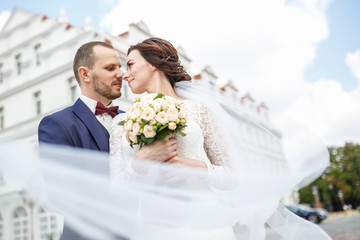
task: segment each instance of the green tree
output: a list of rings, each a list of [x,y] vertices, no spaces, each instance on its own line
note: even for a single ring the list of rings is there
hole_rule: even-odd
[[[328,209],[333,210],[330,208],[334,207],[339,210],[341,209],[341,202],[339,198],[339,191],[343,192],[344,204],[351,204],[354,208],[360,205],[360,144],[347,143],[341,147],[330,147],[328,148],[330,155],[330,166],[325,170],[324,174],[308,186],[299,191],[300,199],[300,203],[314,204],[314,197],[312,193],[312,186],[316,186],[319,192],[319,196],[321,201]]]

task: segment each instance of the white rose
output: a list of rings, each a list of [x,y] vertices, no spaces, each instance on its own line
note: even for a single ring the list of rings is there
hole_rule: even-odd
[[[129,116],[130,114],[130,119],[135,119],[139,117],[140,115],[140,110],[136,108],[133,108],[135,109],[131,112],[130,112]]]
[[[162,110],[167,111],[169,109],[170,105],[165,102],[164,102],[161,107],[162,107]]]
[[[132,120],[129,120],[125,123],[124,127],[126,132],[127,131],[128,131],[132,129],[133,124]]]
[[[158,98],[152,101],[155,103],[161,105],[165,103],[165,100],[161,98]]]
[[[154,100],[151,99],[147,100],[143,102],[144,106],[148,106],[154,102],[152,101]]]
[[[133,132],[129,132],[129,138],[131,142],[136,143],[137,143],[137,135]]]
[[[130,142],[129,135],[130,131],[126,130],[124,131],[124,135],[127,141]]]
[[[151,104],[153,104],[154,110],[156,113],[160,112],[161,110],[161,104],[159,104],[159,103],[155,101]]]
[[[158,122],[163,125],[167,123],[168,123],[168,117],[166,113],[162,111],[158,113],[155,118],[157,122]]]
[[[141,108],[142,110],[143,104],[142,102],[137,102],[132,105],[134,109],[134,111],[137,110],[139,110],[140,113]]]
[[[141,115],[141,118],[145,120],[149,121],[154,118],[155,114],[154,110],[150,107],[145,107]]]
[[[178,101],[177,103],[177,100],[171,97],[168,97],[167,95],[166,99],[166,103],[171,106],[172,105],[177,105]]]
[[[151,138],[155,137],[156,133],[153,129],[153,127],[149,125],[147,125],[144,127],[143,134],[144,134],[146,138]]]
[[[179,107],[180,109],[179,114],[179,118],[186,118],[186,113],[185,106],[182,104],[180,104]]]
[[[133,124],[132,128],[132,132],[137,135],[139,132],[140,128],[140,124],[136,122],[136,123]]]
[[[160,108],[167,109],[168,107],[168,105],[165,100],[161,98],[158,98],[154,100],[153,103],[153,104],[155,108],[155,105],[158,110],[157,112],[158,112],[162,109]]]
[[[170,122],[168,126],[169,129],[171,130],[175,130],[176,128],[176,124],[174,122]]]
[[[151,119],[149,123],[151,125],[153,125],[157,123],[155,119]]]
[[[182,109],[180,109],[179,114],[179,118],[186,118],[186,112]]]
[[[176,121],[178,118],[178,110],[177,108],[173,106],[174,107],[170,107],[167,112],[168,116],[168,120],[171,121]]]

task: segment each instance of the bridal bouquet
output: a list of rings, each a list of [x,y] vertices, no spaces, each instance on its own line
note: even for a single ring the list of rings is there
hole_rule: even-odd
[[[119,122],[119,125],[124,126],[124,130],[123,132],[131,147],[134,145],[140,145],[140,149],[145,144],[149,144],[157,139],[164,140],[167,135],[170,134],[176,133],[182,136],[186,135],[183,131],[186,126],[186,113],[183,104],[173,98],[160,93],[158,94],[149,94],[137,99],[133,105],[129,107],[125,120]]]

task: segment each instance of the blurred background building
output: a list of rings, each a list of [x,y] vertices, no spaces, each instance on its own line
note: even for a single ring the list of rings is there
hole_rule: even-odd
[[[103,41],[113,45],[118,52],[125,73],[126,53],[129,46],[152,36],[145,22],[131,23],[127,31],[117,36],[105,35],[96,32],[90,18],[85,19],[83,27],[74,26],[68,21],[65,11],[61,10],[57,19],[15,8],[4,27],[0,33],[0,141],[7,141],[20,140],[37,144],[37,128],[40,121],[43,117],[73,104],[80,94],[80,90],[74,77],[72,66],[74,56],[77,49],[83,44],[90,41]],[[226,109],[232,114],[236,116],[254,142],[261,147],[263,152],[267,155],[268,162],[262,164],[270,165],[280,172],[286,170],[281,142],[273,140],[272,136],[281,137],[280,133],[275,129],[269,118],[269,109],[263,101],[259,102],[252,98],[250,93],[239,90],[231,80],[227,81],[217,78],[211,66],[206,66],[199,72],[193,72],[190,58],[182,47],[177,47],[182,64],[195,81],[204,81],[211,90],[224,96],[229,100],[229,104],[239,105],[239,111],[234,112],[233,108]],[[20,189],[12,189],[2,179],[0,186],[0,240],[7,239],[40,239],[52,233],[55,238],[61,223],[61,217],[46,213],[42,207],[33,204],[23,193]],[[113,103],[125,111],[135,98],[125,82],[122,89],[122,97]],[[296,201],[293,196],[284,198],[284,202],[289,203]],[[12,228],[5,228],[3,224],[10,224]],[[7,229],[11,232],[3,232]]]

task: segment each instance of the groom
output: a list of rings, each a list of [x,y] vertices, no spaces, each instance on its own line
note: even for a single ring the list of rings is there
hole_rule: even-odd
[[[81,95],[74,105],[45,117],[41,121],[38,128],[38,139],[40,144],[44,143],[64,145],[98,151],[105,152],[109,152],[109,129],[113,117],[117,114],[121,112],[117,107],[112,106],[112,100],[119,98],[121,96],[122,78],[123,74],[118,54],[112,46],[103,42],[90,42],[81,46],[78,50],[74,58],[73,69],[75,77],[81,89]],[[135,156],[135,158],[148,159],[152,159],[160,161],[164,161],[176,155],[177,151],[172,151],[165,147],[170,142],[172,147],[177,148],[176,138],[165,141],[156,141],[152,144],[148,146],[144,146]],[[65,225],[62,239],[83,239]]]
[[[123,74],[121,70],[120,59],[112,46],[103,42],[90,42],[81,46],[78,50],[75,56],[73,66],[74,73],[81,90],[81,95],[74,105],[46,117],[41,120],[38,130],[39,143],[48,143],[65,145],[105,152],[109,152],[109,134],[107,129],[111,122],[112,117],[116,116],[118,112],[117,107],[112,107],[112,100],[121,96],[122,78]]]

